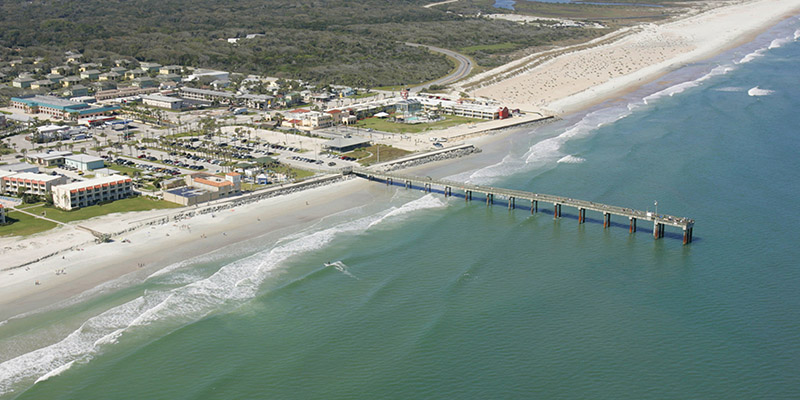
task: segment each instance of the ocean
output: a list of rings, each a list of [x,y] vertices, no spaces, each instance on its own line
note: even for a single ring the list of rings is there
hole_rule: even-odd
[[[480,166],[464,172],[455,164],[423,172],[435,176],[652,210],[696,219],[693,244],[682,246],[680,231],[667,229],[667,237],[655,241],[648,225],[629,235],[627,221],[615,220],[604,230],[600,216],[587,211],[588,223],[579,226],[575,210],[565,208],[557,221],[545,204],[538,214],[412,190],[387,186],[384,199],[327,217],[300,232],[278,232],[173,265],[139,282],[113,282],[63,306],[0,323],[0,399],[188,399],[563,398],[652,399],[677,398],[786,399],[800,397],[800,284],[797,199],[800,195],[800,89],[800,20],[792,17],[746,45],[707,61],[688,65],[630,94],[545,126],[521,129],[484,146],[484,152],[463,163]]]

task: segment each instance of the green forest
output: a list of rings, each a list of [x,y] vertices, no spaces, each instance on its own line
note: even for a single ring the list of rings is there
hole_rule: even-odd
[[[372,87],[422,82],[446,75],[453,65],[444,57],[421,48],[406,46],[404,42],[421,43],[466,52],[481,66],[489,67],[505,63],[521,49],[577,40],[585,40],[607,33],[604,29],[567,28],[487,19],[458,11],[487,9],[486,0],[468,0],[425,9],[426,0],[236,0],[31,0],[5,0],[0,5],[0,55],[6,60],[20,56],[45,57],[45,61],[60,62],[65,50],[81,51],[87,59],[96,60],[130,57],[142,61],[210,68],[326,83],[348,84],[363,87]],[[248,34],[264,35],[230,44],[226,38],[244,37]]]

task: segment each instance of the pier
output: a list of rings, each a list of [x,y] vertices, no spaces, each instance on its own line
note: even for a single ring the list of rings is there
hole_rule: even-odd
[[[487,205],[493,205],[496,199],[505,199],[510,210],[524,207],[529,209],[531,214],[537,213],[540,207],[552,207],[554,219],[559,219],[562,214],[562,206],[571,207],[577,210],[579,224],[586,223],[586,210],[602,214],[603,228],[610,228],[612,216],[621,217],[624,221],[628,221],[630,234],[637,231],[637,221],[645,221],[653,224],[653,233],[654,239],[664,238],[665,226],[677,227],[683,231],[683,245],[692,243],[694,219],[685,218],[588,201],[553,195],[463,183],[436,179],[391,173],[374,171],[357,168],[345,172],[373,181],[381,181],[388,185],[401,185],[408,189],[420,189],[428,193],[432,192],[434,187],[446,197],[453,196],[453,190],[461,191],[466,202],[470,202],[475,194],[483,195]]]

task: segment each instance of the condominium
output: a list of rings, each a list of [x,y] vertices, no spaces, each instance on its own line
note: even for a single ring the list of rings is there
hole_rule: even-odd
[[[17,173],[10,173],[4,170],[0,175],[0,187],[4,193],[15,194],[19,193],[20,189],[24,189],[24,193],[39,195],[44,195],[52,191],[55,186],[65,184],[68,178],[60,175],[53,175],[27,172]]]
[[[55,206],[62,209],[70,210],[125,198],[129,197],[133,194],[132,185],[132,180],[128,177],[117,175],[110,175],[112,176],[100,177],[91,179],[84,181],[71,183],[54,187],[53,190],[53,201]]]

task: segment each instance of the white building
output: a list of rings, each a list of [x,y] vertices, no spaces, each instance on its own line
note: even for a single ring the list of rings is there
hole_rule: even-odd
[[[5,171],[0,171],[0,187],[4,193],[13,194],[17,194],[22,187],[25,193],[39,195],[43,195],[52,191],[55,186],[65,184],[68,178],[60,175],[54,175],[26,172],[16,173]]]
[[[74,168],[81,171],[89,171],[99,169],[104,167],[104,159],[94,156],[83,154],[76,154],[74,155],[66,156],[64,160],[65,166]]]
[[[183,100],[179,98],[159,95],[149,95],[141,97],[144,104],[156,107],[169,109],[173,110],[177,110],[183,108]]]
[[[188,76],[184,81],[193,81],[200,78],[207,77],[213,80],[229,80],[229,74],[228,72],[212,70],[208,69],[198,69],[193,70],[193,73]]]
[[[132,186],[132,180],[128,177],[117,175],[94,178],[89,180],[61,185],[53,188],[53,201],[55,206],[62,209],[69,210],[130,197],[133,193]]]

